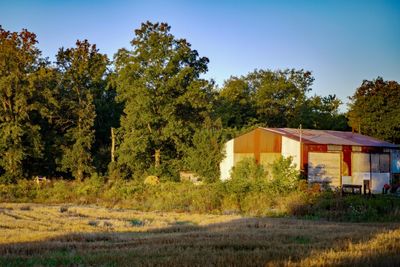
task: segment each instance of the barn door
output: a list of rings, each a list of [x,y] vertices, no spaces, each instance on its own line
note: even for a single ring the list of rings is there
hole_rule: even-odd
[[[309,152],[308,157],[308,181],[310,182],[327,183],[331,186],[340,187],[341,167],[341,153],[331,153]]]

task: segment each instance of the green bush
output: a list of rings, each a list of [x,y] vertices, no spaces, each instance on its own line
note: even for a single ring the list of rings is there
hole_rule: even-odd
[[[231,179],[225,183],[224,191],[226,198],[223,202],[225,206],[224,208],[229,210],[242,212],[247,214],[260,215],[266,215],[286,213],[289,209],[288,207],[289,203],[284,199],[288,196],[300,194],[300,187],[299,172],[292,163],[292,158],[285,158],[281,157],[269,166],[271,174],[261,165],[256,164],[255,160],[251,158],[246,158],[239,162],[233,169],[231,175]]]
[[[222,130],[221,121],[212,122],[211,119],[207,119],[203,127],[197,128],[192,139],[192,145],[186,149],[185,154],[184,162],[187,168],[197,174],[203,182],[209,183],[216,182],[219,178],[220,173],[219,170],[219,163],[223,160],[224,156],[223,149],[224,141]]]
[[[93,173],[90,178],[88,178],[81,182],[77,184],[77,193],[79,196],[86,197],[92,196],[93,197],[98,195],[104,185],[105,181],[104,176],[101,176],[96,173]]]
[[[293,164],[291,157],[285,158],[280,156],[274,163],[270,165],[271,173],[272,177],[271,178],[271,182],[270,186],[276,193],[283,194],[288,194],[298,189],[299,185],[300,173]]]
[[[249,157],[250,158],[245,158],[237,163],[233,168],[231,174],[231,180],[235,181],[242,180],[253,181],[265,178],[266,174],[263,165],[258,165],[255,161],[254,159]]]

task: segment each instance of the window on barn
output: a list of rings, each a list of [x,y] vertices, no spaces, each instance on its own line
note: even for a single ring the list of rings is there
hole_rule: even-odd
[[[390,171],[390,158],[389,154],[380,154],[380,172],[389,173]]]
[[[362,147],[360,146],[352,146],[352,151],[357,152],[361,152],[362,151]]]
[[[371,154],[371,172],[374,173],[387,173],[391,171],[389,171],[390,163],[390,159],[389,154],[383,153],[385,154],[380,154],[376,153],[378,154]]]
[[[371,172],[374,173],[380,173],[379,162],[379,154],[371,154]]]
[[[342,151],[342,146],[340,145],[327,145],[327,150],[330,151]]]

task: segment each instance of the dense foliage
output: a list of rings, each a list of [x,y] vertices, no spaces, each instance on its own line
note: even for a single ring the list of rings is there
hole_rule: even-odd
[[[39,61],[40,52],[36,46],[37,42],[36,35],[26,30],[22,30],[20,33],[7,31],[0,27],[0,99],[1,103],[0,112],[0,170],[2,173],[0,180],[2,182],[11,182],[24,176],[26,171],[22,163],[30,158],[36,158],[42,156],[43,147],[40,132],[40,127],[34,117],[41,116],[41,106],[39,101],[40,95],[45,88],[40,88],[36,82],[36,79],[40,79],[40,70],[45,64]]]
[[[54,63],[42,57],[37,45],[36,35],[26,30],[11,32],[0,27],[0,183],[13,183],[38,176],[83,180],[94,177],[116,181],[123,178],[140,183],[148,176],[154,176],[161,182],[178,180],[179,171],[192,171],[205,183],[217,182],[219,175],[219,163],[224,156],[223,145],[225,141],[256,126],[283,127],[344,130],[348,128],[346,115],[340,112],[341,101],[334,95],[322,96],[311,94],[314,78],[311,72],[303,69],[269,70],[255,70],[241,77],[230,77],[219,89],[213,81],[203,78],[208,69],[209,58],[200,56],[187,40],[175,38],[168,24],[145,22],[135,32],[130,49],[120,49],[112,62],[87,40],[78,40],[75,47],[59,49]],[[348,115],[351,127],[364,133],[395,142],[400,141],[399,117],[399,83],[392,81],[388,82],[380,78],[373,81],[364,81],[353,97]],[[246,184],[246,179],[258,181],[259,187],[268,181],[268,186],[278,191],[296,183],[292,180],[286,182],[285,178],[297,176],[291,170],[288,161],[282,160],[278,171],[271,169],[267,172],[252,162],[241,163],[233,174],[234,178],[230,186],[236,187],[234,182]]]
[[[116,56],[117,87],[118,99],[125,104],[124,113],[121,119],[121,142],[117,151],[119,164],[125,166],[132,173],[146,171],[156,175],[165,174],[176,175],[185,149],[190,144],[192,136],[196,128],[200,127],[206,113],[210,109],[211,93],[211,84],[206,80],[199,77],[207,71],[208,58],[200,57],[196,50],[191,49],[191,45],[185,39],[176,39],[170,32],[170,26],[164,23],[147,23],[142,24],[141,28],[135,31],[135,37],[131,43],[133,47],[132,51],[121,49]]]
[[[59,97],[58,102],[60,106],[60,124],[62,124],[63,144],[62,146],[63,154],[61,162],[61,170],[66,171],[70,171],[76,179],[81,180],[93,170],[91,150],[95,139],[94,125],[96,116],[96,111],[94,102],[95,96],[103,93],[105,85],[104,79],[108,62],[107,56],[99,53],[95,45],[91,45],[87,40],[83,41],[77,41],[76,48],[65,49],[61,48],[57,55],[57,68],[60,74],[60,84],[57,92]]]
[[[334,95],[330,95],[326,97],[316,95],[309,96],[314,79],[311,72],[302,70],[288,69],[282,71],[260,70],[256,70],[245,76],[239,77],[232,77],[226,81],[220,92],[219,99],[219,104],[216,108],[218,116],[222,118],[224,127],[236,127],[240,128],[257,124],[265,125],[269,127],[292,127],[297,128],[301,123],[304,128],[315,129],[323,129],[346,130],[348,126],[345,116],[339,112],[339,108],[341,101]]]
[[[400,84],[395,81],[385,81],[380,76],[376,79],[371,81],[365,80],[350,99],[351,100],[349,112],[349,122],[352,128],[360,132],[360,133],[369,135],[395,143],[400,143]]]

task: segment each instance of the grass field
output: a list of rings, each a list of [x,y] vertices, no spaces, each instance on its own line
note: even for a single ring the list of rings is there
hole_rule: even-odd
[[[237,215],[203,215],[182,213],[148,212],[120,209],[109,209],[93,206],[22,204],[1,203],[0,208],[0,266],[184,266],[350,266],[400,266],[400,223],[338,223],[323,221],[312,221],[289,218],[248,218]]]

